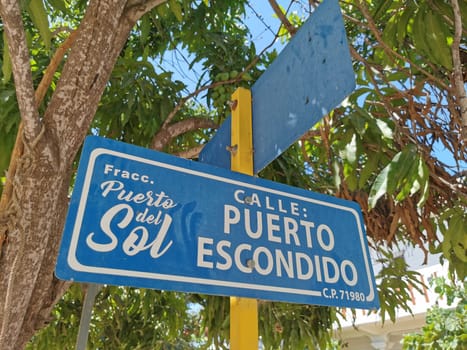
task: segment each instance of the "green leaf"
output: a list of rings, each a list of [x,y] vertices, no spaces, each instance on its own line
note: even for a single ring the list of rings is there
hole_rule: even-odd
[[[356,134],[353,134],[351,141],[345,146],[344,150],[341,154],[341,156],[351,164],[354,165],[356,164],[357,156],[357,141]]]
[[[183,20],[182,7],[180,3],[176,0],[170,0],[169,3],[170,10],[172,11],[179,22],[182,22]]]
[[[151,28],[151,21],[150,16],[146,15],[142,17],[140,23],[140,31],[141,33],[140,38],[141,42],[143,45],[147,42]]]
[[[363,189],[365,185],[367,180],[374,174],[377,169],[379,163],[380,155],[377,153],[369,153],[367,156],[367,160],[364,165],[363,168],[360,173],[359,180],[359,187]]]
[[[428,198],[429,194],[429,170],[426,164],[420,156],[419,160],[418,173],[419,176],[418,181],[420,182],[422,191],[421,192],[421,196],[417,204],[418,207],[422,207]]]
[[[42,0],[31,0],[27,8],[29,14],[35,26],[39,31],[41,37],[47,50],[51,49],[51,41],[52,35],[49,27],[49,23],[47,14],[45,10],[44,4]]]
[[[393,195],[398,189],[399,191],[396,197],[396,200],[401,201],[409,194],[413,187],[415,182],[420,180],[418,174],[418,162],[419,158],[416,147],[415,145],[409,144],[400,152],[399,152],[377,177],[371,188],[369,198],[369,207],[374,208],[378,199],[385,194]]]
[[[427,31],[425,20],[426,12],[424,8],[419,8],[414,18],[414,21],[412,26],[411,35],[415,48],[425,55],[427,55],[430,51],[429,47],[426,41],[427,40],[426,33],[426,29]]]
[[[339,164],[336,160],[332,162],[333,172],[333,179],[335,187],[339,188],[341,184],[341,176],[339,175],[340,171]]]
[[[414,13],[410,6],[408,6],[402,10],[399,14],[397,21],[397,25],[396,36],[398,45],[401,46],[403,43],[407,35],[407,28],[409,21],[409,20],[413,15]]]
[[[371,188],[369,198],[368,197],[369,208],[371,209],[375,207],[377,202],[383,195],[387,193],[388,182],[388,178],[390,171],[391,165],[389,164],[379,173],[374,182]]]
[[[378,20],[381,17],[383,17],[391,6],[392,5],[392,1],[380,0],[379,3],[379,5],[376,5],[375,9],[373,12],[373,17]]]
[[[358,154],[357,135],[353,134],[350,141],[346,143],[344,149],[340,153],[340,154],[344,161],[343,167],[343,171],[346,182],[350,190],[352,191],[356,189],[358,184],[358,180],[355,171],[356,171]]]
[[[467,228],[467,214],[463,213],[460,210],[455,212],[449,221],[448,229],[445,233],[443,244],[447,243],[446,244],[449,248],[445,248],[447,249],[452,248],[456,256],[463,262],[467,262],[467,234],[466,236]]]
[[[444,18],[430,9],[426,14],[426,18],[425,18],[427,29],[426,35],[428,36],[427,42],[429,50],[429,57],[435,62],[443,66],[448,70],[452,70],[452,53],[449,45],[448,44],[448,38],[450,35],[449,30],[446,25]]]
[[[354,113],[350,115],[350,119],[349,119],[355,129],[356,132],[362,137],[363,137],[366,131],[367,127],[367,120],[372,118],[371,117],[368,112],[361,108],[357,106],[354,106],[355,110],[359,113]]]
[[[393,139],[393,129],[389,126],[387,122],[380,119],[376,119],[376,123],[382,134],[385,138],[389,139]]]
[[[60,11],[64,14],[68,13],[67,12],[67,8],[66,3],[64,0],[47,0],[48,3],[55,9]]]
[[[385,27],[382,37],[385,43],[389,45],[391,47],[397,47],[397,30],[398,28],[397,23],[397,19],[398,15],[396,14],[390,18]]]

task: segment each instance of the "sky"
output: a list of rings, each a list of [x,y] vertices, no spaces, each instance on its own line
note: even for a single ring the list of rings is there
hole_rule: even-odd
[[[273,42],[275,35],[279,28],[280,23],[268,1],[264,0],[258,0],[254,1],[250,1],[246,8],[245,24],[251,29],[252,35],[249,39],[254,42],[258,53]],[[200,64],[196,64],[191,70],[187,67],[191,60],[187,52],[177,51],[166,52],[164,57],[162,66],[170,70],[174,70],[174,78],[183,81],[187,86],[186,94],[193,92],[200,76],[202,71]],[[278,39],[271,49],[276,49],[279,53],[285,44]],[[288,6],[291,0],[279,0],[278,3],[284,7]],[[293,7],[290,11],[294,11]]]

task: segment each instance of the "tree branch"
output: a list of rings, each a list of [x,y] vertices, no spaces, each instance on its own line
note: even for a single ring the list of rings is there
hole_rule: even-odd
[[[60,147],[59,151],[61,162],[71,164],[77,151],[88,131],[99,102],[112,70],[131,29],[134,25],[124,13],[126,4],[125,0],[114,1],[106,0],[90,0],[85,15],[80,25],[75,39],[61,73],[60,79],[44,114],[44,122]]]
[[[204,143],[203,145],[199,145],[189,149],[188,150],[179,152],[174,154],[176,156],[183,158],[190,159],[197,158],[201,152],[205,145]]]
[[[138,20],[146,13],[150,11],[154,8],[166,2],[168,0],[130,0],[127,5],[126,10],[126,14],[129,19],[134,22]]]
[[[275,0],[269,0],[269,3],[281,22],[290,34],[292,36],[296,33],[297,29],[287,18],[284,14]]]
[[[167,127],[178,112],[190,99],[196,96],[202,92],[209,89],[228,84],[231,84],[239,82],[244,74],[250,70],[259,60],[262,55],[273,46],[275,42],[279,35],[279,29],[273,40],[249,63],[245,69],[237,75],[237,77],[223,81],[219,81],[208,85],[203,86],[186,96],[180,99],[179,103],[175,107],[169,114],[164,122],[162,126],[163,129]]]
[[[453,58],[453,68],[454,92],[456,96],[456,100],[459,105],[462,122],[462,137],[464,141],[467,141],[467,97],[463,79],[462,65],[460,55],[460,45],[462,37],[462,20],[458,0],[451,0],[452,7],[453,7],[455,31],[454,38],[451,49]]]
[[[151,148],[155,150],[162,150],[173,138],[185,133],[191,131],[204,128],[205,129],[210,128],[214,129],[218,128],[218,125],[212,121],[208,119],[196,118],[192,118],[183,120],[176,123],[172,124],[165,128],[161,128],[161,129],[154,137],[151,143]]]
[[[41,103],[57,69],[64,56],[65,52],[70,48],[73,43],[77,33],[75,29],[67,38],[59,48],[55,52],[35,92],[35,100],[36,108],[38,108]],[[13,188],[12,187],[12,179],[16,173],[17,163],[23,152],[22,134],[23,130],[23,122],[20,122],[14,147],[12,153],[8,170],[8,174],[6,183],[0,199],[0,212],[6,208],[10,200]],[[2,246],[2,234],[0,231],[0,250]]]
[[[17,177],[17,172],[21,173],[21,158],[24,152],[23,133],[24,122],[20,122],[15,143],[9,165],[7,179],[0,201],[0,254],[3,250],[2,244],[8,238],[7,233],[14,236],[9,238],[13,243],[15,234],[14,229],[8,233],[14,226],[7,220],[11,220],[14,215],[14,210],[17,210],[18,195],[15,191],[17,192],[23,181],[19,181]],[[57,69],[65,53],[74,41],[76,31],[74,31],[55,52],[43,76],[35,93],[35,107],[38,108],[41,103]],[[34,317],[37,315],[29,308],[40,308],[41,304],[33,301],[33,305],[28,308],[27,316],[23,323],[26,324],[27,317]],[[51,303],[41,307],[45,314],[50,314]],[[24,250],[19,250],[16,254],[20,262]],[[56,281],[55,285],[60,289],[63,285],[63,282]],[[34,268],[41,268],[47,264],[34,264]],[[38,295],[37,290],[37,283],[36,281],[34,296]],[[26,274],[29,272],[21,269],[21,274]],[[14,284],[8,284],[6,288],[10,289]],[[34,282],[34,278],[30,278],[29,284]],[[50,272],[46,270],[45,274],[50,277]],[[42,237],[39,239],[47,241],[47,237]],[[30,235],[28,239],[32,241],[33,238]],[[53,255],[49,255],[49,259],[53,259]],[[50,262],[49,266],[53,266],[53,262]],[[39,276],[37,280],[42,280]],[[0,325],[4,321],[1,320]],[[51,246],[46,244],[49,248]]]
[[[37,138],[41,130],[41,125],[38,110],[35,103],[33,83],[29,60],[29,53],[18,0],[0,0],[0,13],[4,26],[7,42],[13,44],[8,46],[12,64],[17,99],[21,117],[23,122],[23,129],[26,140],[32,142]]]

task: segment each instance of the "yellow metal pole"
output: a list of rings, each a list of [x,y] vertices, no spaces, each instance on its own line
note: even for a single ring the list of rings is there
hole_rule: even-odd
[[[253,155],[252,132],[252,119],[251,96],[250,90],[243,88],[239,88],[232,94],[232,110],[231,141],[232,145],[231,152],[231,170],[246,174],[253,175]],[[248,298],[230,297],[230,350],[249,350],[258,349],[258,315],[257,300]]]

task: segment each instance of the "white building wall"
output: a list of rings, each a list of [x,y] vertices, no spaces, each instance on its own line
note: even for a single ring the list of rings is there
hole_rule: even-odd
[[[415,289],[411,289],[411,295],[412,299],[410,303],[412,314],[400,309],[396,313],[396,322],[394,323],[386,317],[385,323],[383,324],[380,316],[374,313],[369,313],[368,310],[356,310],[356,316],[355,323],[352,323],[352,316],[349,310],[347,319],[341,319],[341,329],[336,329],[335,334],[336,339],[340,339],[348,346],[344,349],[355,350],[370,350],[374,349],[383,350],[397,350],[402,349],[401,340],[405,334],[419,331],[425,324],[425,320],[426,310],[437,303],[442,307],[447,307],[446,300],[440,298],[430,287],[428,282],[431,277],[435,276],[447,276],[447,267],[437,264],[416,269],[417,262],[413,260],[420,257],[415,253],[411,257],[410,252],[403,254],[410,267],[417,270],[421,275],[421,279],[427,286],[421,294]],[[430,263],[439,260],[432,257]]]

